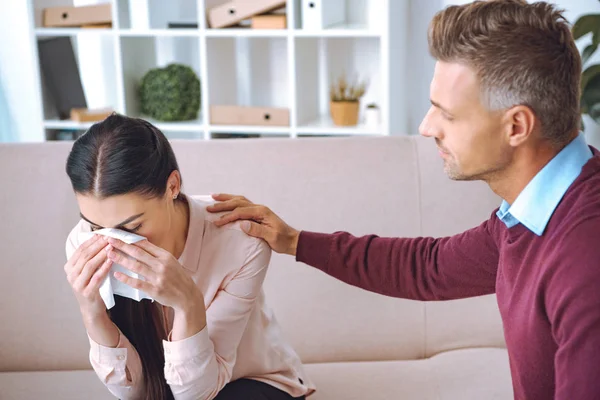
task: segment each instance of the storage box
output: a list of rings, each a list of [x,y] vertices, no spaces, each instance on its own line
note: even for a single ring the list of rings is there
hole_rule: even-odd
[[[112,23],[111,4],[107,3],[97,5],[77,7],[57,7],[47,8],[43,10],[43,27],[76,27],[86,25],[107,24]]]
[[[208,14],[208,23],[210,28],[222,28],[232,26],[237,24],[243,20],[257,15],[264,14],[282,7],[286,5],[286,0],[233,0],[219,6],[209,9]]]
[[[345,21],[346,7],[345,0],[302,0],[302,28],[306,30],[319,30],[331,27],[335,25],[343,24]]]
[[[214,125],[251,125],[274,126],[289,126],[289,108],[255,107],[231,105],[212,105],[210,108],[210,123]]]
[[[71,120],[79,122],[90,122],[101,121],[113,113],[113,110],[109,108],[99,109],[75,108],[71,110],[70,116]]]
[[[251,22],[251,29],[287,29],[287,18],[286,14],[265,14],[252,17]]]

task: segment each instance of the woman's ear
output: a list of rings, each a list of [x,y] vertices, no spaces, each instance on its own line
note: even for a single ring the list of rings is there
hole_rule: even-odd
[[[179,196],[181,188],[181,177],[179,171],[175,170],[170,174],[167,182],[167,186],[166,190],[167,196],[171,197],[171,198],[175,199]]]

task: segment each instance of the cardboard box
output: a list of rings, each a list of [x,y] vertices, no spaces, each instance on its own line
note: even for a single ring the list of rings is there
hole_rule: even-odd
[[[208,10],[208,23],[210,28],[222,28],[236,25],[243,20],[250,18],[256,15],[264,14],[282,7],[286,5],[286,0],[233,0],[226,3]]]
[[[251,22],[251,29],[287,29],[287,18],[286,14],[265,14],[252,17]]]
[[[43,10],[43,27],[78,27],[84,25],[108,24],[112,22],[111,3],[78,7],[57,7],[47,8]]]
[[[92,122],[101,121],[113,113],[113,110],[109,108],[100,109],[74,108],[72,108],[70,115],[71,120],[79,122]]]
[[[289,126],[289,108],[259,107],[255,107],[231,105],[212,105],[210,108],[210,123],[214,125],[251,125],[274,126]]]

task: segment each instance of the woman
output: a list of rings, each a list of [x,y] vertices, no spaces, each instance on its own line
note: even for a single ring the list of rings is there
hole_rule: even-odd
[[[114,395],[122,399],[282,399],[303,398],[314,390],[295,352],[283,339],[272,312],[265,304],[262,288],[271,252],[265,243],[244,234],[240,227],[218,228],[213,224],[215,217],[205,211],[210,202],[183,195],[180,171],[169,142],[159,130],[146,121],[114,114],[94,125],[75,142],[67,160],[66,170],[74,189],[82,218],[69,235],[66,246],[68,260],[65,271],[78,301],[91,346],[90,361],[100,379]],[[98,289],[115,262],[142,276],[145,280],[138,280],[124,274],[114,273],[115,278],[146,293],[156,301],[138,301],[115,295],[115,306],[107,311]],[[109,227],[132,232],[148,239],[131,245],[99,235],[78,244],[79,234]]]

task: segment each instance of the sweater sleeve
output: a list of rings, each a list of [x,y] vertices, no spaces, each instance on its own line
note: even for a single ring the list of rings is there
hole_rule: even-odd
[[[551,275],[544,295],[546,308],[551,325],[553,337],[558,347],[554,360],[556,389],[555,400],[579,400],[600,398],[600,370],[597,365],[600,354],[600,292],[599,288],[600,278],[600,248],[598,241],[600,234],[600,217],[595,217],[580,223],[564,235],[565,240],[560,247],[564,253],[555,258],[557,263],[551,266]]]
[[[297,260],[312,266],[342,281],[366,290],[389,296],[417,300],[442,300],[463,298],[494,293],[499,256],[499,252],[491,231],[491,225],[497,222],[494,213],[491,219],[484,222],[479,226],[458,235],[442,238],[421,237],[415,238],[382,238],[375,235],[357,237],[345,232],[326,234],[301,231],[297,252]]]

